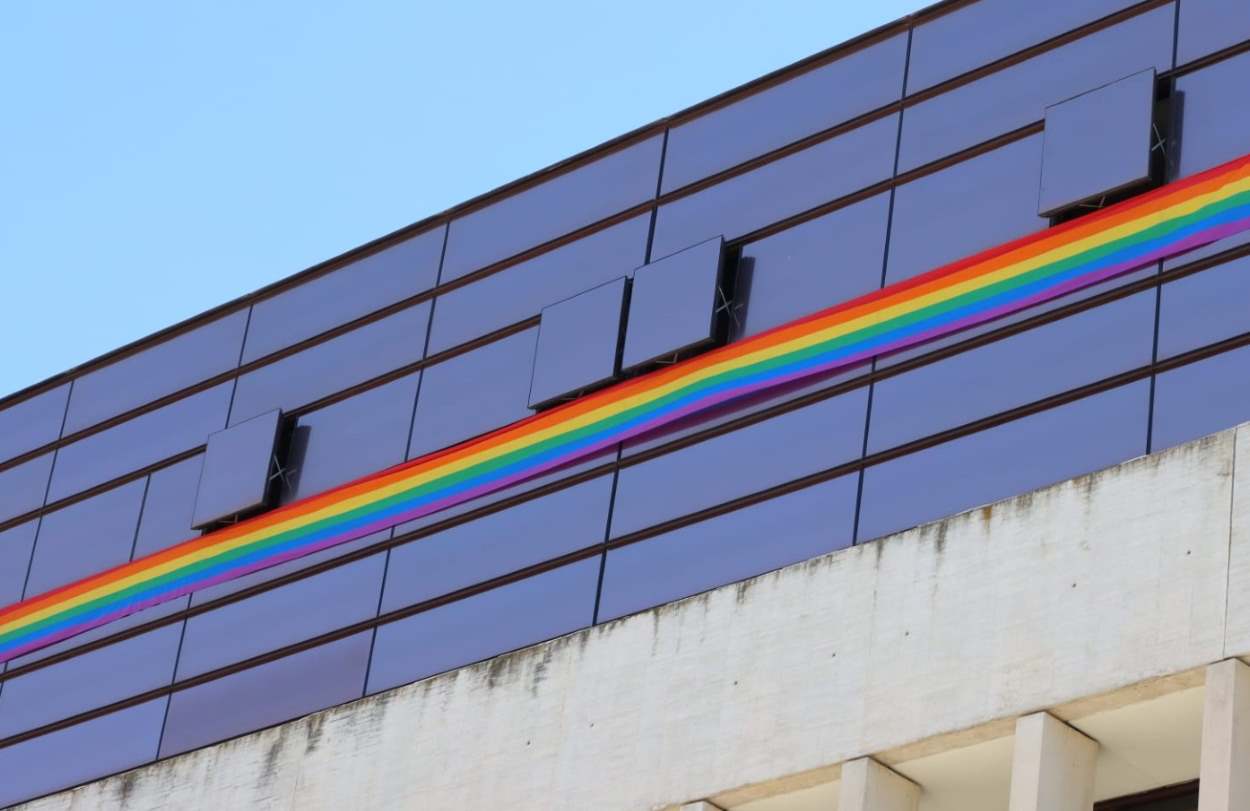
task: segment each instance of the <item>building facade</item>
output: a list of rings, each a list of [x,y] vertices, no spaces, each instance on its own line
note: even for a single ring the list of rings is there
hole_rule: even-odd
[[[458,504],[200,589],[11,658],[0,673],[0,803],[47,807],[464,807],[923,810],[1250,809],[1250,629],[1245,430],[1250,414],[1250,236],[1241,231],[926,342],[693,414]],[[0,607],[13,605],[288,507],[375,473],[697,359],[995,247],[1035,238],[1160,189],[1175,188],[1250,152],[1250,5],[1244,0],[983,0],[943,3],[0,400]]]

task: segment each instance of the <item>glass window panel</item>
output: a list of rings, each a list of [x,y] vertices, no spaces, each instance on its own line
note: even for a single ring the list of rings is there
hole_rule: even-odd
[[[1001,412],[1150,363],[1152,356],[1155,309],[1155,291],[1146,291],[917,368],[875,383],[868,448],[873,453]]]
[[[980,0],[914,28],[908,76],[908,93],[914,93],[1069,31],[1134,4],[1137,0],[1052,0],[1046,3],[1022,3],[1017,0]]]
[[[1172,97],[1176,122],[1169,156],[1171,179],[1189,176],[1246,154],[1250,148],[1250,106],[1234,102],[1245,93],[1246,78],[1250,73],[1250,53],[1245,53],[1176,79],[1175,89]]]
[[[37,509],[43,505],[53,464],[54,453],[49,453],[0,471],[0,521],[8,519]]]
[[[65,384],[0,410],[0,462],[47,444],[59,438],[69,392],[69,384]]]
[[[1242,0],[1184,0],[1179,7],[1177,48],[1178,54],[1178,64],[1184,64],[1250,38],[1250,6]]]
[[[868,390],[864,387],[620,470],[612,518],[612,537],[617,537],[854,460],[861,456]]]
[[[605,476],[570,487],[393,548],[387,570],[381,611],[386,612],[428,600],[604,541],[611,491],[611,476]]]
[[[240,376],[230,417],[232,425],[275,408],[292,411],[335,393],[423,359],[430,304],[426,301]]]
[[[436,353],[538,315],[543,307],[620,276],[629,275],[644,262],[651,217],[647,214],[604,229],[439,296],[432,317],[429,353]]]
[[[155,472],[150,475],[133,556],[136,559],[200,535],[199,531],[191,529],[192,515],[204,455],[198,455]]]
[[[190,396],[79,440],[59,449],[48,500],[55,501],[204,444],[209,434],[224,427],[234,383],[228,382]]]
[[[732,241],[758,229],[888,178],[892,175],[898,123],[898,115],[891,115],[664,205],[658,210],[651,256],[665,256],[719,234]]]
[[[159,756],[166,757],[296,718],[360,697],[370,650],[371,632],[364,632],[177,692],[172,696]]]
[[[11,660],[8,664],[13,668],[29,663],[42,660],[61,653],[116,634],[183,611],[188,607],[189,597],[183,596],[159,605],[145,609],[125,617],[111,621],[106,624]],[[181,629],[181,622],[177,620],[172,627]],[[172,675],[174,663],[171,661],[168,675]]]
[[[378,627],[366,693],[374,693],[576,631],[591,625],[600,568],[600,558],[594,557],[454,602]]]
[[[600,623],[849,546],[852,538],[858,475],[851,474],[607,552],[599,614]]]
[[[441,280],[445,283],[475,270],[566,234],[653,198],[656,192],[661,152],[662,136],[656,136],[584,165],[458,218],[450,224]]]
[[[282,413],[275,409],[209,435],[203,463],[193,522],[194,527],[203,527],[265,506],[270,492],[270,478],[275,466],[275,456]]]
[[[1241,232],[1167,259],[1162,262],[1162,268],[1165,272],[1175,268],[1189,265],[1201,259],[1213,256],[1250,243],[1250,232]]]
[[[149,762],[155,758],[165,714],[166,698],[161,698],[125,709],[7,747],[0,749],[0,773],[7,777],[0,782],[0,805],[5,806],[87,782]]]
[[[538,330],[534,328],[491,343],[424,369],[408,455],[410,459],[470,438],[529,415],[528,398],[534,349]]]
[[[1161,73],[1171,67],[1174,9],[1171,3],[989,75],[908,108],[905,113],[900,148],[899,171],[907,171],[1042,119],[1044,107],[1152,66]],[[1047,13],[1048,6],[1039,6],[1039,14]]]
[[[870,467],[864,473],[858,537],[862,542],[1122,462],[1145,452],[1149,381],[1139,381]]]
[[[883,193],[742,247],[737,273],[734,315],[730,329],[733,340],[738,340],[876,290],[880,286],[889,206],[889,193]]]
[[[440,227],[384,249],[255,304],[248,328],[243,363],[249,362],[432,288],[436,284],[445,228]]]
[[[22,600],[23,589],[30,562],[36,534],[38,521],[32,520],[0,532],[0,609]]]
[[[714,339],[715,315],[720,304],[719,286],[723,241],[718,237],[650,263],[636,272],[629,298],[629,312],[621,362],[622,368],[627,370],[678,352],[707,344]]]
[[[1250,257],[1243,257],[1163,285],[1161,289],[1158,346],[1159,358],[1165,358],[1250,331]]]
[[[669,130],[663,174],[663,192],[668,192],[900,99],[907,46],[907,34],[901,34],[855,52]]]
[[[532,407],[576,396],[582,390],[611,381],[616,375],[628,281],[622,277],[546,307],[542,313],[534,360],[529,402]]]
[[[1166,448],[1219,431],[1250,420],[1250,347],[1242,347],[1157,375],[1156,382],[1151,450]]]
[[[247,320],[247,310],[241,310],[77,378],[71,391],[64,432],[69,434],[236,367],[238,362]]]

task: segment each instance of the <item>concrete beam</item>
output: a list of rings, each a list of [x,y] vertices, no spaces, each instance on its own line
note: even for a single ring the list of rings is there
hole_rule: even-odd
[[[686,804],[681,806],[679,811],[724,811],[720,807],[715,805],[710,802],[701,800],[696,802]]]
[[[1235,658],[1210,665],[1207,669],[1201,755],[1199,811],[1239,811],[1250,807],[1250,668]]]
[[[920,788],[909,780],[870,758],[861,758],[843,764],[840,788],[839,811],[917,811],[919,806]]]
[[[1009,811],[1090,811],[1093,807],[1094,777],[1098,746],[1096,742],[1047,713],[1038,713],[1018,719],[1016,729],[1011,780]]]

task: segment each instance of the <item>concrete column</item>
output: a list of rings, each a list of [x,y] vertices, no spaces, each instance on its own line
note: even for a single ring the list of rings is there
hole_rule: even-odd
[[[1241,811],[1250,807],[1250,668],[1235,658],[1210,665],[1207,669],[1201,752],[1199,811]]]
[[[1093,784],[1098,746],[1096,742],[1047,713],[1038,713],[1018,719],[1015,732],[1009,810],[1014,811],[1090,811],[1093,806]]]
[[[918,811],[920,789],[916,784],[870,758],[862,758],[842,764],[840,787],[839,811]]]

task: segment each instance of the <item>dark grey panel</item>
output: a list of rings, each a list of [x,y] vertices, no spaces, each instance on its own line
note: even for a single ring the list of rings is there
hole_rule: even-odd
[[[441,280],[446,282],[654,198],[656,190],[663,137],[656,136],[580,167],[454,220],[450,226]]]
[[[34,544],[38,521],[32,520],[0,532],[0,608],[18,602],[21,598]]]
[[[144,494],[146,481],[141,478],[42,516],[25,596],[33,596],[130,560]]]
[[[1250,148],[1250,107],[1232,100],[1242,98],[1246,87],[1246,77],[1250,75],[1250,53],[1246,53],[1176,79],[1173,104],[1179,116],[1173,144],[1169,154],[1171,179],[1188,176],[1244,155]]]
[[[873,453],[1026,404],[1151,362],[1155,311],[1155,291],[1146,291],[947,358],[875,383],[868,449]]]
[[[209,434],[224,427],[234,382],[226,382],[77,441],[59,449],[48,500],[55,501],[204,444]]]
[[[1051,0],[1045,3],[1023,3],[1018,0],[980,0],[918,27],[913,31],[908,78],[908,93],[914,93],[988,63],[1017,52],[1134,4],[1137,0]]]
[[[989,75],[906,109],[900,146],[899,171],[906,171],[1042,119],[1045,107],[1086,90],[1148,68],[1164,71],[1171,67],[1174,7],[1169,4]]]
[[[875,290],[880,286],[889,208],[889,193],[883,193],[742,247],[735,287],[735,306],[730,326],[731,340],[741,339]]]
[[[731,241],[758,229],[888,178],[892,174],[898,122],[898,115],[891,115],[660,207],[657,218],[651,256],[664,256],[719,234]]]
[[[1139,381],[868,468],[864,474],[858,537],[862,542],[1121,462],[1144,453],[1150,388],[1149,381]]]
[[[1177,52],[1178,64],[1184,64],[1250,38],[1250,6],[1242,0],[1184,0],[1179,8]]]
[[[599,622],[629,614],[849,546],[852,538],[858,475],[851,474],[607,552],[599,614]]]
[[[436,285],[445,228],[439,227],[373,254],[254,305],[243,354],[243,363],[249,362],[429,289]]]
[[[868,47],[669,130],[662,184],[665,193],[900,99],[907,48],[907,34],[902,34]]]
[[[624,371],[682,351],[710,344],[715,336],[716,314],[723,301],[719,288],[723,241],[716,237],[651,263],[635,272],[629,303],[629,310],[621,363]]]
[[[162,758],[289,720],[360,697],[369,654],[371,633],[364,632],[178,692],[172,696],[160,752]]]
[[[866,387],[730,432],[620,471],[612,518],[612,537],[617,537],[860,458],[862,450],[867,401]]]
[[[1046,108],[1042,170],[1038,210],[1040,215],[1048,216],[1077,204],[1149,180],[1151,144],[1155,140],[1152,128],[1155,75],[1153,68],[1122,79]]]
[[[65,433],[74,432],[236,367],[238,362],[247,320],[247,310],[241,310],[80,377],[74,381],[66,416]]]
[[[377,554],[276,588],[188,619],[177,670],[177,678],[181,680],[231,664],[376,616],[385,562],[385,554]]]
[[[43,505],[53,464],[54,453],[48,453],[4,470],[0,470],[0,521],[38,509]]]
[[[381,610],[386,612],[428,600],[604,541],[611,490],[611,476],[605,476],[547,495],[391,549]]]
[[[623,277],[544,308],[542,312],[534,359],[528,405],[535,407],[577,394],[587,388],[608,382],[615,377],[622,331],[627,280]]]
[[[1164,285],[1161,289],[1158,346],[1158,357],[1165,358],[1250,331],[1250,257],[1243,257]]]
[[[162,698],[104,716],[11,746],[0,749],[0,773],[7,776],[0,783],[0,804],[5,806],[126,770],[155,759],[165,713],[166,698]]]
[[[1156,379],[1152,441],[1152,450],[1167,448],[1250,420],[1250,347],[1243,347],[1158,375]]]
[[[374,693],[575,631],[591,625],[600,566],[597,556],[378,627],[367,692]]]
[[[191,529],[192,516],[204,455],[198,455],[171,466],[154,472],[150,475],[133,556],[137,559],[200,535],[199,531]]]
[[[622,275],[629,275],[644,262],[651,215],[645,214],[592,234],[440,296],[437,301],[432,318],[429,353],[436,353],[496,330],[538,315],[542,307]]]
[[[425,369],[417,404],[408,456],[414,458],[427,452],[446,447],[527,416],[530,412],[527,406],[533,356],[537,332],[536,328],[513,335],[434,365]]]
[[[282,415],[280,410],[275,409],[209,435],[194,509],[193,528],[199,528],[265,507],[271,490],[270,479],[275,466],[275,455]]]
[[[0,411],[0,462],[42,446],[59,438],[69,392],[69,383],[34,396]]]
[[[290,412],[322,398],[422,359],[430,306],[427,301],[240,376],[229,422],[233,424],[275,408]]]

